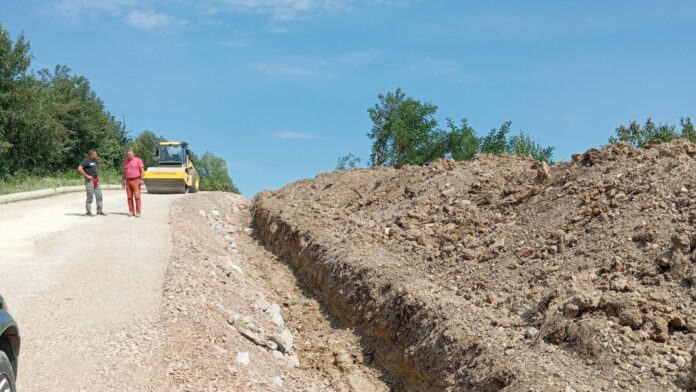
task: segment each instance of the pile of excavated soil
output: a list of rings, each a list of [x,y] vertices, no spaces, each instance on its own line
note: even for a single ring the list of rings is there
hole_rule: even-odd
[[[376,362],[393,376],[396,389],[508,391],[688,390],[696,380],[696,354],[692,353],[696,339],[696,269],[696,145],[680,141],[641,149],[615,145],[574,156],[572,160],[548,167],[526,158],[507,156],[478,156],[470,162],[438,161],[426,167],[380,168],[326,174],[259,195],[254,203],[253,224],[265,245],[289,263],[332,311],[361,334]]]

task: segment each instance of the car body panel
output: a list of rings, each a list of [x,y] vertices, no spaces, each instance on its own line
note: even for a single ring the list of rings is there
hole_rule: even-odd
[[[20,338],[18,326],[14,320],[8,312],[7,305],[2,296],[0,296],[0,339],[8,339],[11,352],[7,353],[13,368],[16,377],[18,369],[18,360],[20,349]]]

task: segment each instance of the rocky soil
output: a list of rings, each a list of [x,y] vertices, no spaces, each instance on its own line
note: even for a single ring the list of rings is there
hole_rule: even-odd
[[[249,226],[248,200],[240,196],[220,193],[200,193],[182,198],[173,205],[170,213],[173,238],[172,259],[165,279],[160,322],[161,326],[154,374],[148,390],[158,391],[387,391],[389,382],[364,354],[355,333],[332,318],[297,280],[289,268],[255,241],[253,231]]]
[[[392,377],[391,388],[409,390],[537,391],[688,390],[696,384],[696,269],[696,145],[684,142],[653,144],[641,150],[619,144],[573,156],[573,160],[548,167],[525,158],[482,156],[468,162],[438,161],[426,167],[381,168],[326,174],[259,195],[254,203],[253,224],[261,241],[290,265],[327,308],[355,330],[362,342],[362,357],[353,352],[358,363],[373,360]]]

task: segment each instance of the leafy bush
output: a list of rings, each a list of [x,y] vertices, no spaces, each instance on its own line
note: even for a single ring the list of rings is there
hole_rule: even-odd
[[[207,151],[199,158],[193,155],[194,164],[200,176],[200,188],[204,191],[220,191],[236,193],[240,193],[237,187],[232,180],[229,175],[225,160]]]
[[[12,175],[8,175],[0,180],[0,194],[5,194],[69,186],[79,186],[84,185],[84,180],[75,170],[67,172],[40,174],[30,173],[23,171],[18,172]],[[106,184],[120,184],[121,178],[121,173],[115,169],[100,169],[99,173],[101,181]]]
[[[476,153],[509,154],[528,156],[541,161],[551,162],[554,147],[542,147],[527,134],[521,132],[517,135],[510,137],[511,121],[504,122],[499,128],[490,130],[485,136],[480,138],[464,118],[459,125],[448,118],[446,130],[440,129],[434,117],[437,112],[437,106],[408,97],[400,88],[395,91],[379,95],[377,104],[367,110],[374,125],[368,135],[373,142],[369,165],[376,166],[382,165],[398,167],[408,164],[415,165],[423,165],[439,158],[448,157],[457,160],[471,159]],[[347,157],[339,158],[339,169],[344,161]]]
[[[335,171],[344,171],[349,169],[354,168],[360,163],[361,159],[350,152],[348,155],[338,158],[337,165]]]
[[[632,121],[626,126],[622,125],[615,129],[616,135],[609,138],[609,142],[613,144],[618,143],[627,143],[637,147],[643,147],[648,143],[652,141],[657,141],[668,142],[680,138],[688,140],[692,142],[696,142],[696,133],[694,126],[689,117],[685,117],[680,119],[681,132],[678,132],[675,125],[664,124],[656,125],[649,117],[642,126],[637,121]]]

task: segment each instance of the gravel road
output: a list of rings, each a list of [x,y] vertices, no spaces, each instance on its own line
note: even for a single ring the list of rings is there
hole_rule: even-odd
[[[10,310],[19,323],[23,339],[19,376],[20,391],[77,391],[142,390],[150,378],[149,367],[140,366],[158,351],[158,317],[162,286],[172,246],[169,219],[169,206],[178,195],[143,195],[144,215],[139,219],[128,217],[125,196],[122,191],[104,191],[105,210],[110,216],[89,218],[84,216],[84,194],[68,194],[45,199],[0,205],[0,291],[10,305]]]

